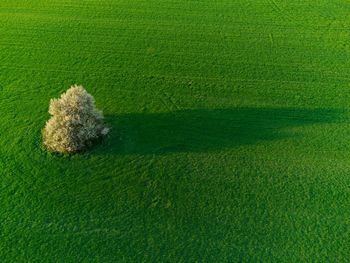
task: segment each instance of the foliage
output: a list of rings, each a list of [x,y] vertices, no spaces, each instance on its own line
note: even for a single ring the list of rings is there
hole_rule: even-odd
[[[81,151],[92,145],[92,143],[108,133],[108,129],[104,125],[102,112],[96,109],[94,98],[81,86],[74,85],[69,89],[58,99],[51,99],[50,103],[49,112],[52,116],[50,120],[48,120],[43,131],[43,142],[49,151],[64,153],[69,153]]]

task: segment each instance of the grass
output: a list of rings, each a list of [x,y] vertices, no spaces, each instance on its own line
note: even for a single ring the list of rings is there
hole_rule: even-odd
[[[349,2],[342,0],[297,1],[293,3],[279,0],[239,1],[212,1],[98,0],[82,1],[71,0],[29,1],[1,0],[0,6],[0,257],[2,262],[75,262],[79,261],[116,262],[340,262],[349,259],[350,176],[349,79]],[[112,132],[107,140],[85,153],[65,157],[47,153],[41,147],[41,130],[49,116],[47,112],[50,98],[57,97],[74,83],[82,84],[95,96],[98,108],[103,110]]]

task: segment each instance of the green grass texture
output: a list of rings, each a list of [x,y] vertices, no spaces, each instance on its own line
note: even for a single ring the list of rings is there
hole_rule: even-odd
[[[346,262],[350,256],[350,121],[350,33],[350,2],[345,0],[255,0],[163,0],[0,0],[0,262],[297,262]],[[65,156],[47,153],[41,146],[41,131],[49,117],[48,108],[50,98],[56,98],[73,84],[82,84],[96,99],[97,107],[103,111],[111,131],[109,137],[100,144],[83,153]]]

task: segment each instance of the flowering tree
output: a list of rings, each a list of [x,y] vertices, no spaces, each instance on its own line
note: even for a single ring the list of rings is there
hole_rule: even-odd
[[[51,99],[49,109],[49,113],[53,116],[47,122],[43,132],[43,143],[48,150],[53,152],[68,153],[79,152],[89,147],[98,139],[106,135],[110,130],[104,125],[102,112],[96,109],[94,99],[82,86],[74,85],[64,93],[63,93],[59,99]]]

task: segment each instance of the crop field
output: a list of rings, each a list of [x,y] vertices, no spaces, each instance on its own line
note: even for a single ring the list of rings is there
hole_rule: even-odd
[[[350,26],[350,2],[346,0],[255,0],[163,0],[0,0],[0,262],[344,262],[350,258]],[[66,155],[48,153],[42,146],[42,129],[49,118],[48,109],[50,99],[58,97],[73,84],[81,84],[95,97],[97,106],[105,114],[105,121],[111,129],[109,136],[100,144],[83,153]]]

